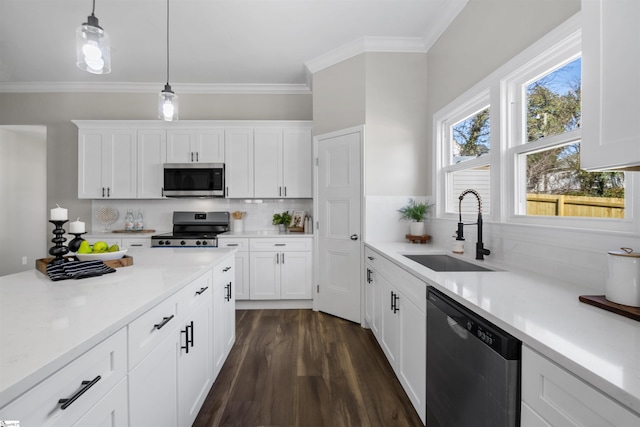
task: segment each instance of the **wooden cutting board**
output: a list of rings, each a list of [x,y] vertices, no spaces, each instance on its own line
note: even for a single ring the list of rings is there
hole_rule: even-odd
[[[640,307],[635,307],[618,304],[608,301],[604,295],[579,295],[579,300],[584,303],[595,306],[614,313],[630,318],[637,321],[640,321]]]
[[[110,267],[115,268],[125,267],[133,265],[133,257],[126,255],[123,258],[112,260],[103,261],[105,265]],[[45,258],[43,259],[37,259],[35,267],[39,271],[46,275],[47,275],[46,267],[50,261],[55,258]],[[68,259],[74,257],[64,257]]]

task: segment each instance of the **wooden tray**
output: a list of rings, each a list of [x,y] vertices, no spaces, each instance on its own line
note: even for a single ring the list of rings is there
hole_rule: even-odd
[[[607,300],[604,295],[579,295],[579,300],[584,303],[595,306],[614,313],[630,318],[637,321],[640,321],[640,308],[613,303]]]
[[[156,231],[157,230],[149,229],[144,229],[142,230],[112,230],[112,233],[119,233],[136,234],[155,233]]]
[[[122,258],[114,260],[110,260],[104,261],[104,264],[108,266],[113,268],[117,268],[129,266],[133,265],[133,257],[126,255]],[[37,259],[35,267],[39,271],[46,275],[47,275],[46,267],[50,261],[55,258],[45,258],[43,259]],[[72,256],[66,257],[67,259],[76,258]]]
[[[419,243],[424,244],[431,240],[431,236],[429,235],[415,235],[407,234],[405,237],[412,243]]]

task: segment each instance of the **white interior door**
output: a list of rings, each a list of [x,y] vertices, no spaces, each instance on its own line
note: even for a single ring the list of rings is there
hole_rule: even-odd
[[[317,137],[317,203],[316,207],[317,227],[318,268],[317,309],[324,312],[359,323],[361,322],[361,304],[362,220],[362,148],[363,128],[359,127],[323,135]]]

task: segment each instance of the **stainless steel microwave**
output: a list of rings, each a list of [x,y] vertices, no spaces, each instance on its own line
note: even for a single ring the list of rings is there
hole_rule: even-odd
[[[164,195],[167,197],[224,197],[225,193],[225,165],[222,163],[166,163],[164,166]]]

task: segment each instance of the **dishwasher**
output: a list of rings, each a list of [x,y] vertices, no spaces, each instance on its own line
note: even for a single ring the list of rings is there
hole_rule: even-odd
[[[514,427],[520,425],[520,393],[521,341],[461,305],[432,287],[427,288],[427,337],[426,383],[427,427]]]

